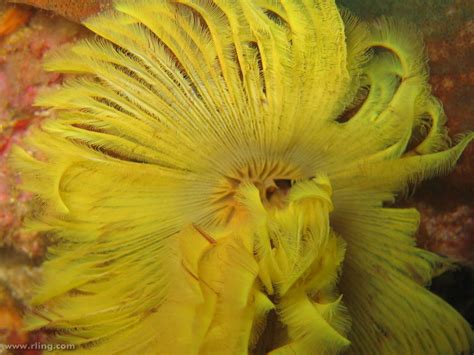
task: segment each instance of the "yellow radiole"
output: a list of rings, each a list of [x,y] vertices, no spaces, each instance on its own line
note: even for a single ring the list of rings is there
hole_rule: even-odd
[[[422,44],[417,30],[402,21],[383,18],[371,23],[361,22],[329,0],[220,0],[118,1],[111,10],[84,22],[96,35],[50,57],[45,65],[49,70],[77,74],[58,90],[38,98],[38,105],[51,108],[57,113],[32,134],[28,142],[34,156],[17,147],[11,161],[22,175],[24,189],[36,195],[40,206],[25,227],[49,233],[53,241],[27,320],[28,328],[48,330],[52,341],[73,344],[78,354],[333,354],[344,352],[358,354],[461,354],[474,347],[471,327],[453,308],[424,288],[431,278],[450,267],[449,261],[415,246],[413,236],[420,220],[417,210],[384,207],[412,184],[450,170],[474,135],[467,135],[455,145],[449,144],[441,104],[431,96]]]

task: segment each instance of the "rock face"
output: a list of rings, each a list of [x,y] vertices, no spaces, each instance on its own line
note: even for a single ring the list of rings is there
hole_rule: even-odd
[[[455,140],[457,135],[474,130],[474,107],[472,103],[474,96],[474,20],[474,3],[460,0],[446,1],[411,1],[391,0],[380,2],[369,0],[339,0],[339,4],[348,8],[362,18],[372,18],[380,16],[399,17],[417,24],[425,37],[426,50],[430,66],[430,80],[434,95],[440,99],[443,104],[448,120],[447,124],[450,136]],[[467,248],[474,245],[474,234],[469,226],[474,217],[474,210],[470,201],[474,201],[474,145],[471,144],[465,151],[455,169],[449,176],[434,180],[427,188],[419,189],[412,198],[412,204],[418,208],[423,216],[419,244],[428,249],[440,254],[450,256],[463,263],[472,265],[474,256]]]
[[[430,81],[434,95],[440,99],[443,104],[448,120],[447,124],[450,136],[455,140],[457,135],[474,130],[474,55],[474,2],[461,0],[443,1],[413,1],[389,0],[381,2],[370,0],[338,0],[340,4],[348,8],[362,18],[372,18],[380,16],[400,17],[417,24],[424,34],[427,54],[431,68]],[[474,324],[474,291],[471,286],[474,275],[474,145],[470,144],[465,151],[454,171],[445,177],[436,179],[418,188],[408,203],[419,210],[422,216],[420,229],[418,235],[418,245],[439,254],[447,256],[459,262],[462,266],[460,270],[443,276],[433,282],[433,290],[456,306],[470,322]]]
[[[72,21],[79,22],[85,18],[107,8],[113,2],[110,0],[84,0],[80,1],[62,0],[13,0],[9,2],[27,4],[39,8],[51,11]]]
[[[30,297],[34,281],[39,277],[40,269],[39,265],[44,256],[46,248],[44,236],[29,232],[20,228],[26,216],[32,208],[29,194],[16,192],[15,187],[20,181],[8,168],[7,161],[12,144],[22,144],[23,140],[28,134],[28,128],[37,124],[49,114],[35,107],[33,103],[38,92],[55,86],[62,82],[63,77],[58,74],[45,72],[42,67],[43,58],[50,51],[73,42],[87,33],[81,26],[44,12],[28,8],[2,4],[0,8],[0,343],[17,343],[34,342],[40,339],[41,334],[27,334],[21,331],[21,314],[24,300]],[[27,354],[39,354],[39,351],[31,351]]]
[[[435,94],[443,103],[448,119],[449,132],[452,137],[474,129],[474,107],[472,103],[474,96],[474,20],[461,22],[459,27],[449,38],[437,37],[429,38],[427,45],[427,50],[430,61],[431,71],[431,83]],[[474,146],[470,145],[466,150],[463,157],[452,174],[445,180],[447,184],[457,189],[463,193],[467,192],[474,196]]]
[[[74,41],[84,35],[85,31],[81,27],[60,18],[51,19],[50,15],[43,12],[35,12],[31,9],[31,17],[29,21],[10,33],[0,37],[0,122],[2,129],[0,135],[0,246],[9,247],[19,252],[24,253],[33,258],[41,257],[44,252],[44,244],[41,239],[19,229],[22,221],[28,209],[26,204],[29,200],[29,196],[23,193],[19,193],[12,188],[19,182],[17,177],[11,174],[6,163],[10,149],[13,144],[20,144],[29,126],[38,124],[47,114],[32,105],[38,92],[53,87],[62,82],[62,76],[55,73],[46,73],[42,67],[42,61],[45,55],[50,51]],[[23,16],[21,11],[17,16]]]

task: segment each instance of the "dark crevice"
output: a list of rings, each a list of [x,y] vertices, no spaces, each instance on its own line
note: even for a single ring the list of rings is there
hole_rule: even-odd
[[[273,186],[271,186],[267,188],[265,192],[265,199],[268,201],[270,201],[272,197],[277,190],[277,188]]]
[[[341,123],[345,123],[351,120],[364,104],[368,97],[370,90],[370,86],[361,86],[358,91],[353,102],[336,118],[336,122]]]
[[[266,322],[265,327],[257,342],[253,348],[250,353],[257,355],[262,355],[270,353],[273,350],[281,346],[283,346],[288,336],[286,327],[279,319],[277,311],[274,309],[269,311],[265,321]],[[275,300],[275,296],[267,296],[273,304],[277,303],[277,300]]]
[[[426,139],[432,128],[433,124],[433,117],[428,113],[426,113],[421,116],[421,120],[422,124],[414,127],[410,140],[405,150],[405,153],[413,150]],[[413,152],[417,154],[419,152],[413,151]]]
[[[119,112],[121,112],[129,116],[134,117],[135,117],[132,113],[127,110],[117,103],[112,100],[108,98],[95,96],[91,96],[92,99],[109,107]]]
[[[433,278],[432,282],[429,288],[434,293],[441,297],[462,314],[462,315],[470,324],[474,324],[474,269],[464,266],[444,273],[437,277]]]
[[[243,82],[243,73],[242,68],[237,52],[235,45],[232,45],[231,55],[232,61],[236,63],[238,72],[239,79],[242,84]]]
[[[257,42],[248,42],[248,45],[254,52],[258,67],[259,67],[259,71],[262,82],[262,90],[265,95],[267,91],[265,79],[262,58],[260,49]]]
[[[285,191],[288,191],[292,186],[292,181],[288,179],[276,179],[274,180],[276,187],[277,185],[278,189]]]
[[[288,193],[292,186],[292,181],[288,179],[273,179],[274,185],[270,186],[266,188],[264,197],[267,202],[273,203],[280,204],[283,199],[288,195]]]
[[[268,18],[277,25],[283,27],[289,27],[287,21],[284,19],[279,15],[273,11],[272,11],[268,9],[264,9],[263,11]]]
[[[92,125],[85,124],[81,123],[75,123],[70,125],[75,128],[77,128],[83,130],[99,133],[103,133],[108,134],[108,132],[104,130],[99,129],[99,128]]]
[[[370,48],[372,51],[374,56],[377,56],[382,54],[383,53],[389,53],[394,54],[399,60],[399,57],[396,52],[395,52],[389,47],[381,45],[377,45]]]
[[[83,146],[105,155],[110,157],[116,159],[128,162],[141,163],[145,164],[148,163],[147,161],[131,157],[131,156],[123,154],[109,148],[104,147],[96,144],[90,143],[80,139],[74,138],[68,138],[68,140],[75,144]]]

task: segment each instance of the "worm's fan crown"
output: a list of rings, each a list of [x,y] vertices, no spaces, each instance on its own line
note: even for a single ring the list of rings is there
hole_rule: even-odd
[[[50,70],[77,74],[54,93],[40,97],[38,104],[53,108],[56,114],[30,136],[31,154],[16,147],[12,162],[22,174],[24,189],[34,193],[41,208],[27,224],[32,230],[49,232],[54,242],[27,321],[30,329],[48,329],[56,341],[75,344],[78,352],[105,354],[236,354],[270,352],[274,354],[334,354],[344,350],[361,354],[457,354],[468,351],[474,342],[470,327],[455,310],[424,288],[434,274],[450,266],[442,258],[415,247],[413,236],[420,220],[416,210],[383,207],[409,185],[451,169],[473,135],[467,136],[451,148],[444,127],[445,118],[439,102],[431,96],[422,46],[415,28],[386,18],[370,24],[360,22],[328,0],[172,0],[117,1],[113,10],[86,21],[85,25],[98,35],[52,56],[46,66]]]

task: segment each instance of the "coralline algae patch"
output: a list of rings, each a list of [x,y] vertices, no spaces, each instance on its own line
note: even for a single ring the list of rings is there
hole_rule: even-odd
[[[28,333],[23,330],[23,308],[22,303],[18,300],[22,297],[29,297],[29,295],[12,293],[12,287],[16,290],[31,290],[31,281],[34,277],[38,277],[39,272],[38,268],[27,264],[25,266],[25,259],[22,263],[11,265],[7,267],[4,264],[5,261],[11,261],[11,258],[1,254],[1,258],[5,257],[0,264],[0,277],[3,281],[0,285],[0,344],[9,344],[17,346],[25,346],[42,340],[46,336],[40,332],[32,333]],[[37,355],[42,353],[38,350],[31,349],[20,352],[14,352],[23,355]],[[5,351],[0,349],[0,354],[8,354]]]
[[[84,35],[85,31],[79,26],[57,17],[52,21],[51,15],[41,12],[36,12],[27,24],[18,28],[13,33],[0,37],[0,123],[1,127],[0,140],[0,245],[5,244],[23,252],[32,257],[42,256],[43,250],[41,244],[35,236],[28,236],[17,230],[27,209],[24,202],[29,200],[27,195],[19,195],[11,188],[18,183],[17,178],[11,175],[7,168],[6,159],[13,143],[21,144],[23,135],[27,132],[28,126],[37,124],[48,113],[40,111],[32,106],[38,92],[56,85],[62,81],[62,76],[54,73],[46,73],[42,67],[42,59],[49,51],[72,42]],[[7,7],[2,11],[10,11]]]
[[[22,26],[30,20],[32,14],[32,10],[28,8],[24,7],[14,6],[10,6],[1,14],[0,21],[0,36],[4,36],[16,31],[20,27]]]
[[[418,191],[414,197],[414,205],[422,215],[420,231],[418,241],[420,246],[439,254],[448,256],[466,265],[472,269],[474,265],[474,204],[474,145],[470,144],[466,149],[453,172],[446,177],[437,179]],[[454,137],[465,132],[474,130],[474,107],[472,103],[474,96],[474,63],[472,55],[474,51],[474,21],[470,20],[461,21],[462,13],[458,8],[448,7],[446,11],[446,18],[453,22],[458,24],[449,36],[443,36],[440,32],[427,38],[426,47],[430,62],[430,81],[434,93],[442,102],[448,119],[447,124],[450,136]],[[474,14],[474,5],[469,5],[465,12]]]
[[[51,11],[72,21],[78,22],[96,13],[104,10],[110,7],[112,0],[83,0],[79,1],[63,0],[16,0],[15,2],[26,4],[42,9]]]
[[[451,136],[474,130],[474,108],[472,104],[474,97],[474,62],[473,58],[474,48],[474,21],[464,21],[455,32],[449,38],[437,37],[427,42],[427,50],[430,60],[431,75],[430,80],[434,92],[444,104],[444,108],[449,119],[447,123]],[[449,184],[469,191],[474,198],[474,146],[470,145],[466,150],[462,159],[447,180]],[[474,5],[473,7],[472,13],[474,17]]]
[[[451,203],[449,206],[443,206],[438,208],[436,202],[429,203],[425,201],[416,201],[415,206],[421,213],[421,227],[418,234],[418,245],[423,248],[427,249],[439,254],[448,256],[454,260],[466,264],[472,268],[474,267],[474,231],[474,209],[468,202],[456,204]]]
[[[24,136],[28,134],[28,128],[39,123],[48,113],[39,110],[33,106],[37,93],[59,84],[63,78],[60,74],[44,72],[42,65],[43,58],[49,52],[83,37],[87,32],[80,26],[48,13],[29,8],[6,5],[0,5],[0,343],[16,343],[35,342],[39,334],[27,334],[21,331],[21,309],[23,300],[30,297],[33,281],[38,278],[39,271],[38,262],[43,258],[45,250],[44,238],[36,233],[31,233],[20,230],[21,223],[30,209],[30,195],[18,192],[14,187],[19,183],[19,179],[8,168],[6,164],[12,144],[22,144]],[[39,354],[38,350],[27,354]]]

